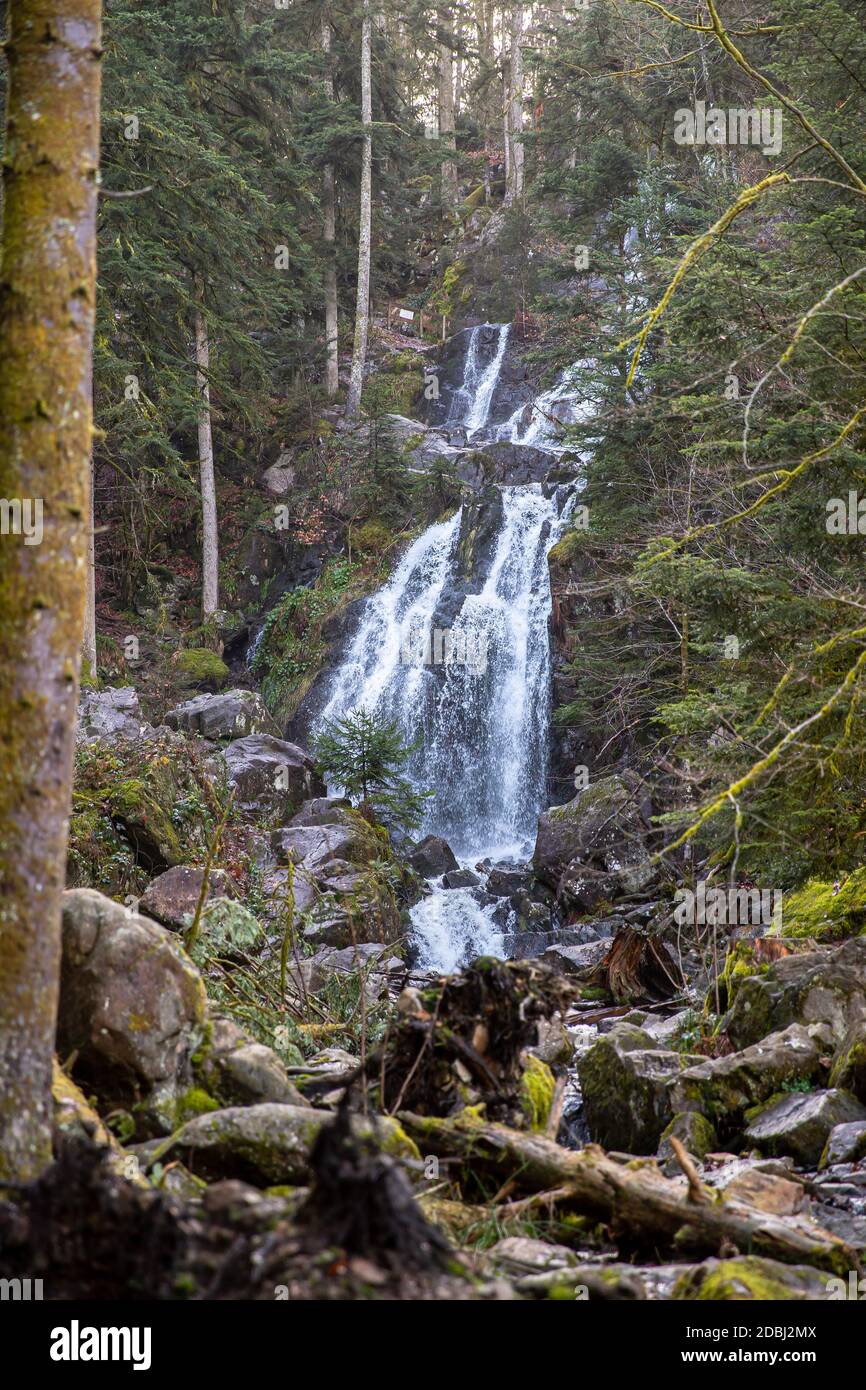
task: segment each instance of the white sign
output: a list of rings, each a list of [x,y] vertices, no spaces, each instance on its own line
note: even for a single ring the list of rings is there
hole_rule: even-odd
[[[415,316],[414,311],[410,311],[405,309],[400,309],[398,312],[398,317],[402,319],[412,321]]]

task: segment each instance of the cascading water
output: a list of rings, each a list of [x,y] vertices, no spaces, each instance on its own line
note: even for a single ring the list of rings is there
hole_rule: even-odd
[[[550,655],[548,629],[551,600],[546,556],[567,522],[572,488],[532,484],[500,488],[492,516],[495,528],[482,573],[468,586],[461,570],[462,506],[450,520],[433,525],[410,546],[387,583],[366,604],[360,624],[333,679],[318,725],[361,707],[397,723],[406,742],[419,744],[407,771],[415,787],[434,792],[421,832],[445,836],[462,863],[472,865],[483,859],[517,861],[530,855],[539,813],[545,802],[550,704]],[[447,971],[477,954],[502,954],[501,903],[472,888],[447,889],[439,885],[411,911],[419,965]],[[506,350],[509,325],[500,325],[495,353],[485,368],[480,366],[476,329],[470,332],[462,390],[454,398],[468,436],[484,427]]]
[[[460,424],[465,428],[467,441],[480,434],[487,422],[493,396],[499,377],[509,338],[511,324],[483,324],[469,330],[469,343],[465,361],[462,386],[455,392],[447,424]],[[483,362],[482,347],[484,335],[493,329],[497,330],[496,348],[493,355],[487,363]]]

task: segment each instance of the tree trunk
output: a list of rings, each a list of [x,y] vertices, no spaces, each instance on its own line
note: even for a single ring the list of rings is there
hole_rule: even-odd
[[[0,537],[0,1180],[32,1181],[51,1159],[51,1080],[60,959],[60,913],[71,797],[72,755],[84,621],[92,418],[90,375],[94,321],[101,36],[101,0],[10,0],[7,51],[9,71],[4,169],[5,210],[0,278],[0,498],[27,504],[28,518],[42,516],[42,529],[14,527]]]
[[[205,621],[218,610],[218,546],[217,513],[209,384],[209,340],[203,312],[204,286],[202,279],[196,276],[195,342],[197,391],[199,398],[198,421],[198,437],[202,515],[202,613]]]
[[[506,124],[508,133],[508,170],[505,203],[509,205],[522,202],[524,189],[524,146],[520,138],[523,128],[523,110],[522,5],[519,1],[513,5],[511,13],[510,39],[511,43],[510,54]]]
[[[357,417],[360,406],[366,357],[369,319],[371,237],[372,156],[371,23],[369,0],[365,0],[362,25],[361,62],[362,122],[365,131],[363,139],[360,202],[356,314],[351,374],[345,414],[348,420]]]
[[[95,521],[93,492],[94,480],[92,459],[88,473],[89,495],[87,509],[88,526],[86,572],[86,587],[84,633],[82,649],[82,658],[88,669],[88,674],[95,680],[97,672],[95,589]]]
[[[333,399],[338,392],[339,379],[338,310],[335,251],[336,229],[335,172],[333,162],[325,165],[323,172],[323,198],[325,261],[324,275],[326,360],[325,381],[327,398]],[[322,48],[326,63],[325,92],[330,102],[334,101],[334,80],[330,68],[332,33],[329,19],[322,17]]]
[[[455,124],[454,67],[453,38],[448,23],[448,13],[445,9],[438,11],[438,27],[440,33],[438,71],[438,118],[440,146],[444,156],[441,166],[441,196],[443,207],[449,211],[456,209],[458,195],[457,168],[453,155],[456,149]]]

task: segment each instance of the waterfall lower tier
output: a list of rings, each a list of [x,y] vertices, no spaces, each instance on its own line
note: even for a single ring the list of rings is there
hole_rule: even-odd
[[[550,655],[548,629],[551,601],[546,556],[560,535],[569,509],[569,488],[548,490],[537,484],[491,491],[485,515],[468,517],[462,508],[449,520],[431,527],[411,545],[387,584],[368,600],[356,633],[334,678],[319,723],[361,707],[397,723],[407,743],[418,743],[407,771],[415,787],[434,792],[421,833],[443,835],[463,862],[525,859],[532,851],[538,814],[546,802],[547,751],[550,713]],[[412,914],[422,962],[434,969],[452,968],[466,953],[495,952],[502,940],[489,908],[473,890],[441,890],[417,906]],[[479,532],[489,533],[478,571],[465,575],[465,548]]]

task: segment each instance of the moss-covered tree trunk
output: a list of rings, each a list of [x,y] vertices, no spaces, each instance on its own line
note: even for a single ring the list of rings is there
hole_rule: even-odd
[[[2,258],[0,265],[0,499],[21,503],[29,534],[9,526],[0,537],[0,1179],[32,1179],[50,1159],[50,1086],[59,972],[60,913],[70,801],[73,742],[85,600],[91,434],[90,373],[94,312],[101,33],[101,0],[10,0]]]

